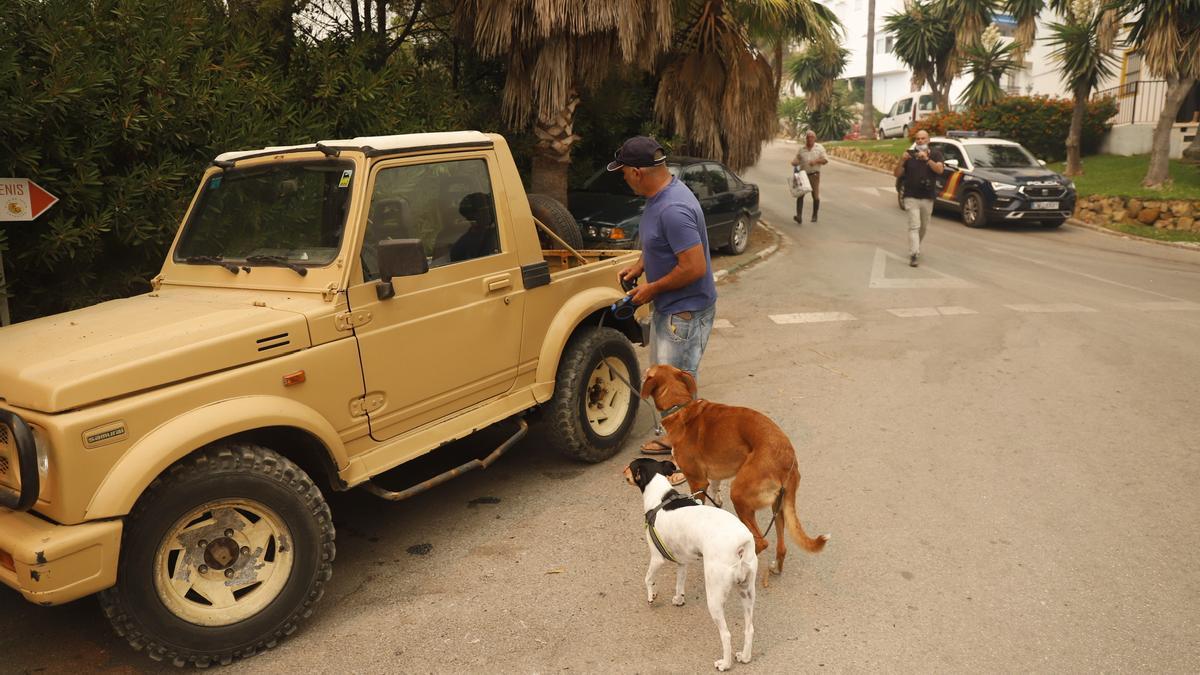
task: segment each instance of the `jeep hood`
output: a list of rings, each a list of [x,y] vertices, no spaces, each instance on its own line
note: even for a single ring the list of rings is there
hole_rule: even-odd
[[[162,293],[106,302],[95,306],[16,324],[0,330],[0,398],[12,405],[45,412],[59,412],[296,351],[310,345],[306,319],[302,314],[256,305],[245,295],[225,296],[219,290],[206,293]]]

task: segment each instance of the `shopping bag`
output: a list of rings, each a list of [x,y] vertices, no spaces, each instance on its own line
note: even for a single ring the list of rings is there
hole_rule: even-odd
[[[801,197],[806,195],[812,191],[812,187],[806,172],[802,171],[797,167],[789,177],[788,180],[789,189],[792,197]]]

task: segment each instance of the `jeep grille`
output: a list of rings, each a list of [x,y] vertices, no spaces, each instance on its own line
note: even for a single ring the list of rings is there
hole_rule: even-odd
[[[10,441],[11,435],[7,426],[0,423],[0,484],[12,487],[16,487],[16,476],[11,472],[12,460],[9,458],[15,449],[15,445]]]

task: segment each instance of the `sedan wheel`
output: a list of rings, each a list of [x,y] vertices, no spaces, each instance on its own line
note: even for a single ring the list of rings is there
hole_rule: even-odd
[[[725,247],[726,251],[731,254],[736,255],[743,253],[747,247],[751,226],[748,216],[742,215],[736,220],[731,229],[728,243]]]

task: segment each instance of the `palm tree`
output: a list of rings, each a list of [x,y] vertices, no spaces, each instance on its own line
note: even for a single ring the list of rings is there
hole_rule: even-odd
[[[807,0],[787,0],[779,6],[771,2],[734,2],[733,13],[745,26],[752,43],[761,46],[763,51],[772,53],[771,63],[774,71],[776,91],[781,89],[784,66],[784,50],[794,43],[803,43],[821,39],[835,34],[842,26],[833,11],[823,5]]]
[[[913,74],[912,79],[913,85],[918,88],[928,85],[939,108],[944,111],[949,110],[948,94],[950,85],[957,73],[954,55],[955,45],[955,36],[941,2],[921,2],[917,1],[906,7],[904,11],[891,14],[885,18],[884,29],[895,36],[893,51],[899,60],[907,65]]]
[[[1162,188],[1169,179],[1169,133],[1182,103],[1200,75],[1200,0],[1114,0],[1113,8],[1126,16],[1137,16],[1129,25],[1128,43],[1141,52],[1146,69],[1153,75],[1164,78],[1168,86],[1165,103],[1154,131],[1149,167],[1142,184],[1147,187]]]
[[[586,3],[549,3],[536,0],[462,0],[456,11],[457,28],[485,58],[507,58],[507,71],[500,110],[513,128],[524,128],[532,122],[536,140],[531,188],[565,202],[571,149],[580,137],[573,133],[574,117],[580,90],[597,84],[616,67],[653,68],[655,58],[668,47],[673,27],[672,0],[590,0]]]
[[[963,57],[972,78],[967,87],[960,96],[960,101],[972,106],[984,105],[1004,97],[1006,93],[1000,86],[1000,80],[1009,73],[1019,69],[1020,65],[1014,57],[1018,49],[1015,42],[1006,44],[1001,43],[998,27],[992,26],[985,30],[980,41],[966,48]]]
[[[829,12],[811,0],[703,0],[696,4],[680,1],[692,11],[681,16],[673,50],[662,64],[655,108],[657,120],[685,139],[690,153],[720,159],[736,170],[752,165],[759,158],[763,142],[773,137],[777,126],[776,109],[779,89],[775,70],[750,41],[750,28],[761,34],[774,25],[778,30],[814,38],[831,34],[838,26]]]
[[[875,30],[875,0],[868,0],[867,35],[867,48],[865,58],[865,83],[862,119],[860,125],[860,136],[867,139],[875,139],[876,121],[874,116],[875,110],[873,104],[873,77]]]
[[[1078,0],[1063,8],[1064,22],[1050,24],[1048,28],[1051,34],[1048,43],[1055,48],[1050,57],[1056,61],[1074,96],[1074,106],[1070,129],[1066,142],[1067,160],[1065,175],[1074,176],[1083,174],[1080,149],[1082,127],[1089,97],[1099,81],[1112,76],[1116,60],[1113,51],[1117,29],[1117,18],[1113,9],[1105,9],[1099,0]]]
[[[809,46],[792,60],[788,67],[792,81],[803,90],[807,107],[812,111],[826,106],[831,96],[834,83],[845,69],[850,51],[831,40],[823,40]]]

